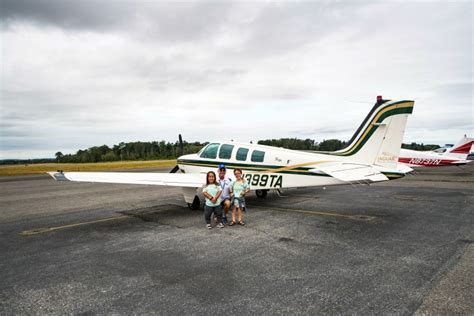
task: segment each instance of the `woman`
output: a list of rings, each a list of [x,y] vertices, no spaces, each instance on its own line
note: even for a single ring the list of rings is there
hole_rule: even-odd
[[[233,183],[231,187],[231,194],[233,195],[234,199],[232,214],[232,222],[228,225],[232,226],[236,224],[245,225],[243,218],[243,210],[245,207],[245,194],[250,191],[250,187],[246,180],[242,177],[242,173],[241,169],[236,168],[238,169],[234,169],[234,174],[236,179]],[[236,218],[238,218],[238,222],[236,222]]]
[[[222,210],[220,204],[220,196],[222,192],[221,188],[216,181],[216,174],[212,171],[208,171],[206,178],[206,185],[203,189],[203,194],[206,200],[205,205],[205,213],[204,211],[206,224],[207,229],[212,229],[211,222],[211,216],[213,212],[217,218],[219,223],[216,228],[223,228],[224,226],[222,223]]]

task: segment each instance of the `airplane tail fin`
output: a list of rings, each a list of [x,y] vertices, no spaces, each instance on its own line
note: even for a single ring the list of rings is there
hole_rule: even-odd
[[[376,103],[359,127],[346,148],[332,153],[334,155],[350,157],[350,160],[356,162],[364,164],[377,165],[393,169],[396,169],[408,116],[413,111],[414,101],[408,100],[397,101],[393,100],[384,100],[379,96]]]
[[[451,148],[446,151],[443,155],[445,156],[454,157],[458,159],[462,159],[465,160],[469,154],[473,145],[474,145],[474,138],[469,138],[465,136],[458,142],[458,143]]]

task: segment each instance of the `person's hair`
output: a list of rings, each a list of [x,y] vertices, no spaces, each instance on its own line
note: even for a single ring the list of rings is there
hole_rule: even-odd
[[[246,180],[242,175],[243,173],[241,169],[240,168],[236,168],[235,170],[234,168],[234,174],[235,176],[235,172],[238,171],[241,173],[241,178],[245,184]]]
[[[217,179],[216,175],[214,171],[209,171],[206,176],[206,185],[212,184],[216,184],[217,183]],[[210,183],[209,180],[209,176],[210,174],[214,175],[214,182]]]

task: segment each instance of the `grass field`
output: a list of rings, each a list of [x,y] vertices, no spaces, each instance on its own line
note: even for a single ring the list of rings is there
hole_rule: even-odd
[[[145,168],[168,167],[172,167],[176,164],[176,160],[155,160],[151,161],[126,161],[110,162],[88,163],[49,163],[37,164],[15,165],[0,165],[0,176],[28,175],[45,173],[45,172],[58,170],[69,171],[103,171],[123,169],[140,169]]]

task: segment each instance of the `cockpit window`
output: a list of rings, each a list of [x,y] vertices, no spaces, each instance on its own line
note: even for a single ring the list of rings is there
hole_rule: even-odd
[[[207,146],[201,154],[200,157],[203,158],[215,159],[217,157],[217,153],[219,148],[220,143],[212,143]]]
[[[248,156],[249,149],[245,148],[239,148],[236,155],[236,160],[241,161],[245,161],[247,158],[247,154]]]
[[[264,158],[265,152],[257,150],[252,151],[251,160],[253,162],[263,162],[264,160]]]
[[[223,144],[220,149],[219,154],[219,158],[224,159],[230,159],[231,157],[234,146],[235,145]]]
[[[434,150],[433,151],[437,153],[444,153],[449,149],[453,147],[453,146],[448,144],[444,146]]]

